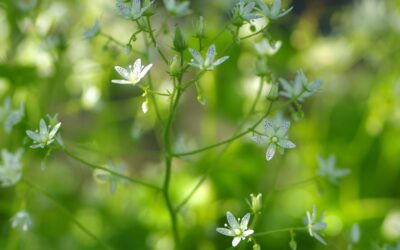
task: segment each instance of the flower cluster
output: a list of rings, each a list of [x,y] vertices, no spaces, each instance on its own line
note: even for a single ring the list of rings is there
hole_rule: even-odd
[[[327,159],[325,159],[320,156],[317,157],[319,163],[319,167],[317,170],[317,175],[325,177],[331,182],[334,184],[338,184],[338,179],[347,175],[351,173],[349,169],[339,169],[335,168],[336,159],[334,155],[332,155]]]
[[[268,161],[272,159],[275,154],[277,150],[282,154],[284,153],[284,149],[291,149],[297,147],[292,141],[288,140],[287,132],[290,126],[290,121],[282,120],[278,117],[274,120],[269,120],[267,118],[264,122],[265,135],[258,135],[251,137],[255,142],[259,144],[267,144],[266,159]]]
[[[226,61],[229,57],[230,56],[224,56],[216,60],[215,59],[216,53],[217,55],[216,49],[214,44],[212,44],[209,48],[206,54],[206,58],[203,58],[197,50],[190,48],[189,49],[190,53],[192,54],[193,58],[189,63],[191,66],[199,68],[201,70],[210,71],[214,69],[217,66],[221,64]]]
[[[226,227],[216,229],[217,232],[227,236],[234,237],[232,242],[232,246],[235,247],[239,244],[241,240],[245,240],[246,238],[254,233],[254,230],[250,229],[248,229],[248,225],[250,218],[250,213],[247,213],[240,221],[240,218],[237,220],[232,213],[228,211],[226,214],[228,224],[223,225]]]
[[[40,119],[40,125],[39,130],[34,131],[28,130],[26,132],[27,135],[36,143],[30,146],[32,148],[44,148],[50,145],[57,139],[58,139],[56,136],[59,129],[61,125],[61,122],[60,122],[56,124],[52,127],[51,125],[47,125],[44,119]]]
[[[1,151],[2,161],[0,165],[0,186],[3,187],[7,187],[11,186],[15,184],[21,179],[22,175],[22,167],[21,158],[23,153],[22,149],[17,150],[14,154],[4,149]]]

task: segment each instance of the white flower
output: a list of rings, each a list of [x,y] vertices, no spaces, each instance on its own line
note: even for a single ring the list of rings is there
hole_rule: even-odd
[[[287,81],[284,79],[280,78],[279,80],[284,90],[280,92],[280,95],[288,98],[291,99],[301,102],[306,98],[310,96],[315,93],[322,84],[322,80],[315,80],[309,83],[303,71],[298,71],[295,78],[294,82],[291,84]]]
[[[21,210],[11,218],[11,227],[14,228],[20,227],[23,231],[27,231],[31,225],[32,223],[30,216],[25,210]]]
[[[250,218],[250,213],[248,213],[243,217],[241,221],[236,220],[236,219],[233,214],[228,211],[226,214],[227,219],[229,226],[226,223],[224,228],[217,228],[216,230],[217,232],[227,236],[234,237],[232,242],[232,246],[235,247],[239,244],[241,240],[245,240],[246,238],[247,237],[254,233],[254,230],[250,229],[248,229],[248,225]]]
[[[281,41],[277,41],[272,44],[267,40],[269,39],[263,38],[259,43],[253,44],[253,46],[259,55],[264,56],[271,56],[277,53],[279,50],[282,44],[282,42]]]
[[[242,26],[244,22],[248,22],[251,20],[260,18],[261,16],[252,13],[255,8],[255,2],[251,1],[244,0],[240,0],[234,7],[232,11],[232,21],[234,25],[238,26]]]
[[[319,168],[318,170],[317,168],[317,175],[325,177],[331,182],[334,184],[338,184],[338,179],[347,175],[351,173],[349,169],[339,169],[335,168],[335,165],[336,159],[334,155],[330,155],[329,159],[324,159],[320,156],[318,156]]]
[[[176,3],[176,1],[174,0],[163,0],[165,7],[169,13],[173,16],[182,16],[187,15],[191,13],[191,11],[189,8],[189,1],[184,1],[180,3]]]
[[[14,154],[6,150],[2,150],[1,155],[2,153],[2,164],[0,164],[0,186],[3,187],[7,187],[11,186],[15,184],[21,179],[22,175],[22,166],[21,159],[23,151],[24,150],[20,149]]]
[[[137,20],[151,7],[154,2],[154,0],[148,3],[146,6],[142,7],[141,0],[133,0],[129,3],[127,3],[123,0],[117,0],[116,3],[118,14],[127,19],[136,20]]]
[[[196,67],[202,70],[212,71],[216,66],[217,66],[221,64],[229,58],[229,56],[225,56],[215,60],[216,53],[216,49],[214,44],[212,44],[209,48],[206,54],[206,58],[204,60],[203,58],[197,50],[189,48],[190,53],[192,54],[193,58],[189,64],[190,65],[194,67]]]
[[[261,0],[256,0],[261,9],[265,15],[269,18],[273,20],[277,19],[287,14],[291,11],[293,7],[290,7],[290,8],[286,10],[282,10],[282,13],[281,10],[281,0],[274,0],[273,4],[269,7],[264,4]]]
[[[288,136],[286,134],[290,126],[290,121],[282,120],[278,117],[274,120],[269,120],[267,119],[264,121],[265,135],[257,135],[252,137],[253,140],[259,144],[268,144],[266,155],[266,160],[271,160],[275,154],[277,149],[282,155],[284,153],[284,149],[291,149],[297,147],[292,141],[288,140]]]
[[[53,127],[50,125],[47,126],[45,121],[42,119],[40,119],[40,125],[39,129],[34,132],[30,130],[26,131],[26,134],[36,143],[30,146],[32,148],[43,148],[53,143],[56,138],[56,135],[61,125],[61,122],[58,123]]]
[[[317,214],[316,210],[316,206],[314,204],[312,214],[308,211],[306,213],[307,216],[305,220],[306,225],[308,229],[310,236],[316,239],[323,244],[326,245],[326,243],[324,239],[318,234],[318,231],[322,231],[327,225],[323,220],[324,216],[324,212],[320,217],[320,221],[316,221],[316,214]]]
[[[4,104],[3,106],[0,106],[0,122],[4,122],[4,129],[6,133],[10,133],[14,125],[18,124],[22,119],[24,115],[24,105],[22,102],[19,109],[12,110],[11,105],[11,100],[9,97],[5,99]]]
[[[140,81],[146,74],[151,68],[154,65],[150,64],[146,66],[142,66],[141,61],[141,59],[137,59],[133,64],[128,66],[126,69],[119,66],[115,66],[115,69],[119,74],[121,76],[125,79],[121,80],[112,80],[112,83],[121,84],[132,84],[134,85]]]

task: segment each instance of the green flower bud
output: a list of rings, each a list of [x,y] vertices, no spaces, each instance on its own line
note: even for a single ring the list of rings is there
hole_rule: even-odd
[[[181,52],[187,49],[187,44],[185,40],[179,27],[177,26],[175,30],[175,34],[173,42],[174,48],[176,51]]]
[[[279,86],[278,84],[274,82],[274,84],[273,82],[271,88],[267,97],[267,99],[271,101],[275,101],[279,96]]]
[[[253,213],[253,214],[260,213],[262,208],[262,194],[260,193],[256,195],[258,196],[253,195],[255,194],[250,194],[250,200],[249,205]]]
[[[261,249],[260,245],[256,243],[256,244],[253,245],[253,250],[261,250]]]
[[[175,55],[171,61],[170,60],[169,69],[169,74],[172,76],[179,76],[181,71],[180,62],[180,57],[176,55]]]
[[[126,44],[124,47],[123,52],[124,50],[124,54],[128,55],[132,51],[132,47],[131,44]]]
[[[205,31],[204,18],[201,16],[200,16],[198,21],[195,24],[195,37],[200,39],[204,39],[206,37],[205,35]]]
[[[267,62],[265,58],[258,58],[256,62],[256,74],[259,76],[264,76],[268,75],[268,71],[269,73]]]

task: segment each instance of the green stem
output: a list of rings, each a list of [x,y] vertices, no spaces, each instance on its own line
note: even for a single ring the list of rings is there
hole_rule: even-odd
[[[23,178],[24,183],[31,187],[35,190],[43,195],[53,202],[71,221],[75,223],[75,225],[79,228],[91,238],[96,241],[99,245],[101,245],[103,249],[114,249],[95,235],[81,223],[74,217],[74,215],[59,202],[49,193],[42,188],[35,184],[29,181],[25,178]]]
[[[181,203],[177,206],[176,211],[180,211],[180,210],[192,197],[201,186],[208,177],[211,172],[217,164],[216,163],[218,159],[220,159],[229,146],[232,141],[245,135],[256,128],[272,110],[272,106],[273,102],[270,102],[267,110],[265,114],[252,126],[247,130],[243,132],[236,135],[229,139],[219,143],[197,150],[179,154],[175,154],[175,156],[180,156],[194,154],[200,152],[225,144],[227,144],[223,150],[211,166],[209,167],[195,186]],[[262,90],[263,86],[263,78],[261,78],[259,88],[255,99],[248,113],[245,117],[241,124],[236,131],[240,131],[245,124],[246,124],[247,120],[251,115],[253,113],[261,95]]]
[[[278,192],[280,191],[283,191],[294,187],[297,186],[309,183],[314,181],[318,178],[317,176],[313,176],[313,177],[303,180],[296,182],[283,186],[275,188],[273,189]]]
[[[292,227],[290,228],[285,228],[281,229],[273,230],[262,232],[256,233],[252,235],[252,237],[256,237],[268,235],[278,233],[294,231],[306,231],[307,229],[307,227]]]
[[[146,19],[149,27],[149,31],[148,32],[149,34],[153,44],[160,55],[164,62],[168,65],[168,60],[167,58],[161,50],[157,43],[156,39],[155,39],[151,24],[150,18],[147,15]]]
[[[97,169],[108,172],[109,173],[116,176],[129,181],[132,183],[137,184],[139,184],[143,186],[157,190],[161,190],[161,188],[155,185],[142,181],[141,180],[132,178],[119,173],[109,169],[89,162],[77,156],[66,149],[64,149],[63,152],[71,158],[93,169]]]
[[[172,142],[171,141],[171,131],[172,123],[174,119],[177,108],[178,103],[182,93],[180,88],[178,85],[173,91],[170,105],[170,109],[168,118],[164,132],[164,139],[165,161],[165,168],[166,170],[164,179],[163,190],[163,194],[167,207],[170,216],[173,235],[176,247],[179,248],[179,235],[177,223],[177,218],[175,210],[172,203],[169,190],[170,186],[171,178],[171,172],[173,157],[171,147]],[[174,79],[174,86],[176,86],[175,78]]]

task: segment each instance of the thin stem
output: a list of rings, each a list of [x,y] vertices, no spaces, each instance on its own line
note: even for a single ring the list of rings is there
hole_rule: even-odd
[[[117,40],[110,35],[103,32],[100,32],[99,35],[104,37],[108,39],[108,41],[110,41],[123,48],[124,46],[125,48],[125,44]],[[140,51],[133,49],[132,50],[134,52],[142,55],[144,54]],[[131,37],[128,43],[129,44],[132,38],[133,37]],[[135,32],[134,34],[138,33],[139,32]]]
[[[176,88],[176,82],[174,77],[174,89],[172,95],[169,114],[168,118],[164,132],[164,139],[165,161],[165,168],[166,170],[164,179],[163,190],[163,194],[167,207],[170,216],[173,235],[176,247],[180,246],[179,245],[179,234],[177,226],[177,218],[175,210],[172,203],[169,191],[171,179],[171,172],[173,157],[171,153],[171,130],[173,119],[174,119],[177,107],[181,94],[181,90],[178,85]]]
[[[151,24],[150,18],[147,15],[146,19],[149,27],[149,31],[148,32],[153,43],[153,44],[157,50],[164,62],[168,65],[168,60],[166,56],[164,54],[159,47],[155,38],[154,35]]]
[[[194,78],[186,82],[181,84],[183,86],[181,87],[183,91],[187,89],[187,88],[191,86],[191,84],[192,84],[197,81],[204,75],[206,71],[200,71]]]
[[[268,235],[278,233],[294,231],[306,231],[307,229],[307,227],[292,227],[290,228],[285,228],[281,229],[273,230],[262,232],[256,233],[251,236],[256,237]]]
[[[63,152],[71,158],[93,169],[97,169],[105,171],[111,174],[126,180],[130,181],[130,182],[135,184],[139,184],[143,186],[157,190],[161,190],[161,188],[155,185],[142,181],[141,180],[132,178],[119,173],[109,169],[89,162],[77,156],[66,149],[64,149]]]
[[[297,186],[309,183],[314,181],[317,180],[318,177],[317,176],[313,176],[313,177],[296,182],[279,187],[273,189],[278,192],[280,191],[283,191],[294,187]]]
[[[81,223],[74,217],[74,215],[59,202],[52,195],[42,188],[26,179],[26,178],[21,179],[29,186],[46,197],[54,203],[71,221],[75,223],[75,225],[79,228],[91,238],[94,240],[105,249],[114,249],[95,235]]]
[[[265,114],[252,126],[247,130],[223,142],[224,143],[218,143],[205,148],[208,149],[202,148],[205,150],[225,144],[226,145],[212,165],[209,167],[195,186],[181,203],[177,206],[176,211],[180,211],[183,206],[191,199],[196,192],[201,186],[215,167],[217,166],[216,162],[221,158],[224,153],[228,148],[231,142],[235,140],[233,138],[237,139],[248,133],[257,127],[271,111],[273,102],[270,102],[267,110]],[[260,85],[256,97],[252,106],[248,113],[245,117],[241,124],[236,131],[240,131],[245,124],[246,124],[247,120],[251,115],[253,113],[261,95],[263,83],[263,79],[261,77],[260,81]],[[181,155],[183,154],[178,154]]]

